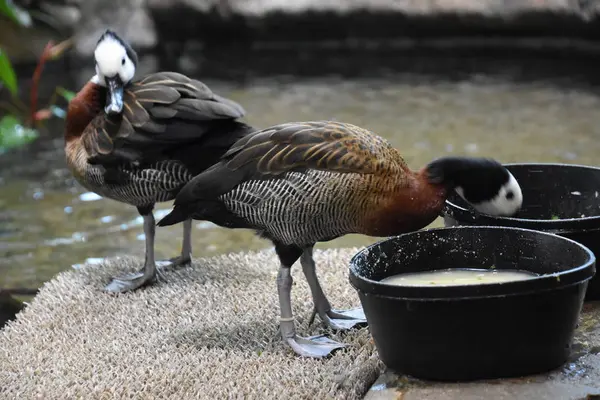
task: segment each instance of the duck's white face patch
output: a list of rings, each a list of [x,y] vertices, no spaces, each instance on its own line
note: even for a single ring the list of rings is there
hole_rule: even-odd
[[[497,216],[513,216],[521,208],[523,200],[522,191],[517,181],[509,171],[509,178],[507,182],[500,187],[496,195],[492,199],[471,205],[479,212],[485,214]],[[458,187],[455,190],[462,198],[466,200],[462,188]]]
[[[92,81],[101,85],[105,85],[105,78],[110,78],[118,75],[124,85],[132,80],[135,74],[135,66],[133,62],[129,57],[125,48],[118,40],[110,36],[106,36],[103,40],[99,42],[95,50],[94,55],[96,63],[96,72],[97,76],[93,77]]]

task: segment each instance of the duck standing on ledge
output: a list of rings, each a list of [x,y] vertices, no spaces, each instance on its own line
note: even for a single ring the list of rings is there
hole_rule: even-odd
[[[105,289],[110,292],[124,292],[141,287],[155,280],[157,272],[154,255],[155,221],[152,213],[155,203],[174,199],[179,190],[193,177],[218,161],[234,142],[254,129],[238,120],[245,114],[243,108],[234,102],[216,95],[203,83],[174,72],[161,72],[148,75],[138,81],[133,82],[138,57],[131,47],[111,30],[107,30],[100,38],[95,49],[96,74],[77,94],[69,104],[66,121],[65,148],[67,163],[78,182],[98,195],[135,206],[142,217],[146,242],[145,261],[142,271],[113,279]],[[171,260],[174,265],[187,264],[191,259],[191,218],[183,222],[183,238],[181,255]]]
[[[273,242],[281,264],[277,280],[280,309],[280,326],[283,339],[297,353],[304,356],[321,357],[344,345],[326,338],[303,338],[296,335],[290,297],[292,284],[290,268],[299,258],[312,295],[315,311],[326,324],[335,329],[345,329],[366,321],[360,309],[347,312],[333,310],[318,281],[312,253],[315,242],[328,241],[349,233],[358,233],[373,236],[391,236],[420,229],[431,223],[439,214],[450,191],[455,190],[480,212],[498,215],[512,215],[520,208],[522,201],[521,189],[513,176],[499,163],[491,159],[454,157],[435,160],[418,172],[410,170],[398,151],[382,138],[362,128],[346,123],[325,121],[280,124],[248,135],[236,142],[220,161],[188,182],[176,197],[173,210],[159,222],[159,226],[171,225],[190,218],[208,220],[225,227],[253,229]]]

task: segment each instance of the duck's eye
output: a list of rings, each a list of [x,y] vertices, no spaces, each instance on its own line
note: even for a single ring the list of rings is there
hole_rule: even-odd
[[[121,64],[124,65],[125,65],[126,60],[124,56],[121,61]]]
[[[514,192],[510,191],[506,193],[506,199],[511,200],[513,199],[515,195],[514,196]]]

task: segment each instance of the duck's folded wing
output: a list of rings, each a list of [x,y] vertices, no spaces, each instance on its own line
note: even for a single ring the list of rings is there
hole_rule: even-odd
[[[94,150],[91,162],[99,162],[103,160],[135,159],[142,150],[154,146],[165,146],[197,140],[213,127],[216,121],[237,119],[244,116],[244,109],[238,104],[215,94],[203,83],[174,72],[162,72],[147,76],[142,80],[125,87],[123,112],[116,118],[101,113],[88,128],[93,130],[89,135],[89,141]]]
[[[399,163],[404,163],[397,152],[382,138],[354,125],[328,121],[289,123],[279,125],[256,132],[241,139],[223,156],[228,169],[235,170],[242,168],[248,169],[262,175],[277,175],[291,170],[312,169],[366,174],[383,173],[396,169]]]
[[[312,169],[343,173],[378,174],[395,174],[406,165],[398,152],[383,139],[357,126],[329,121],[288,123],[257,131],[238,140],[223,157],[222,161],[194,178],[185,186],[178,196],[176,202],[183,203],[199,198],[216,197],[227,192],[243,182],[254,180],[277,179],[286,172]]]

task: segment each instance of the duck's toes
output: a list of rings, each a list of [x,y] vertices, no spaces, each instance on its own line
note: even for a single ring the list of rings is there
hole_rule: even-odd
[[[314,320],[315,315],[318,313],[322,321],[329,327],[336,330],[347,330],[359,325],[368,324],[362,308],[361,307],[348,310],[330,310],[326,312],[322,312],[314,311],[309,322],[310,326]]]
[[[125,292],[132,291],[155,282],[156,280],[154,276],[147,275],[142,271],[140,271],[135,273],[115,278],[105,287],[105,292],[116,293],[121,293]]]
[[[297,336],[289,338],[285,338],[286,343],[293,349],[295,353],[303,357],[320,358],[325,357],[332,353],[334,350],[342,348],[346,346],[345,344],[337,342],[322,335],[305,338]]]
[[[348,310],[330,310],[327,314],[328,317],[325,322],[333,329],[342,330],[350,329],[358,325],[362,325],[367,323],[367,321],[363,309],[359,307],[360,308],[356,308]]]
[[[161,268],[170,267],[186,266],[190,264],[191,264],[191,256],[185,256],[179,255],[181,256],[170,258],[172,259],[157,261],[156,263],[157,267]]]

